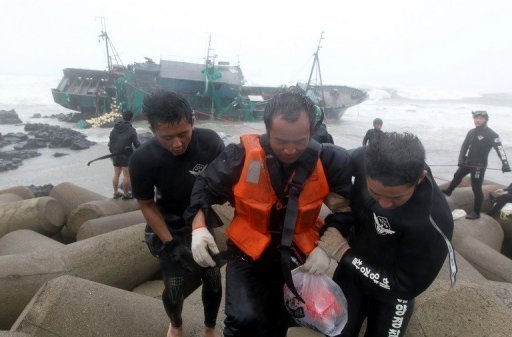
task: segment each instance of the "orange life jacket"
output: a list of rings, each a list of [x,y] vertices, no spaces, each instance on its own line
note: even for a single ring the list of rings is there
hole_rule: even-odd
[[[266,162],[266,155],[260,144],[258,135],[242,135],[241,142],[245,150],[245,159],[240,179],[234,187],[235,205],[235,215],[227,231],[227,236],[246,254],[254,260],[258,259],[271,242],[270,225],[270,216],[272,208],[278,202],[278,198],[272,186]],[[317,221],[322,203],[329,191],[327,180],[320,160],[318,158],[316,166],[309,177],[304,183],[304,187],[299,196],[298,202],[299,206],[293,241],[306,256],[316,247],[316,242],[319,238],[319,230],[322,223]]]

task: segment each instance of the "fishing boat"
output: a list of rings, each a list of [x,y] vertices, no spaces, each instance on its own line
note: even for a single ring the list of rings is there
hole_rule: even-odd
[[[320,39],[316,50],[313,55],[314,59],[307,83],[298,83],[297,86],[303,90],[307,96],[311,98],[314,102],[322,108],[325,118],[329,120],[339,120],[349,107],[359,104],[368,98],[368,94],[363,90],[347,86],[335,85],[323,85],[322,76],[320,68],[319,53],[321,47],[321,43],[324,38],[324,32],[321,32]]]
[[[66,108],[77,111],[83,114],[84,119],[93,116],[100,116],[111,111],[131,110],[136,117],[142,114],[144,96],[159,90],[170,90],[178,93],[187,99],[199,119],[211,119],[253,121],[262,119],[266,102],[285,87],[257,86],[246,86],[242,70],[239,65],[232,65],[228,62],[216,61],[216,55],[212,55],[211,38],[208,42],[207,54],[204,63],[183,62],[174,60],[160,60],[159,64],[146,57],[144,62],[134,63],[127,66],[123,65],[107,33],[103,22],[100,38],[104,40],[107,54],[107,71],[73,68],[64,69],[64,75],[58,86],[52,90],[53,100]],[[316,51],[313,65],[307,83],[296,85],[322,108],[327,119],[340,119],[346,109],[367,99],[366,91],[346,86],[322,84],[318,54],[320,42]],[[322,33],[320,41],[324,38]]]

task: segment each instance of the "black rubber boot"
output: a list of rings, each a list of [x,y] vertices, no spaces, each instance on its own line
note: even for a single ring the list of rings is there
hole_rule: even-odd
[[[475,219],[479,219],[480,217],[480,213],[478,212],[473,211],[471,212],[467,215],[466,214],[466,219],[474,220]]]
[[[452,192],[451,190],[447,189],[443,189],[442,192],[447,196],[451,196]]]

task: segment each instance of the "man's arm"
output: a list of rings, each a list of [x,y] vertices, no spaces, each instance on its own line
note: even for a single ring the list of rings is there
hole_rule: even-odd
[[[366,146],[369,139],[370,130],[368,130],[365,135],[363,139],[362,144],[364,146]]]
[[[201,208],[205,213],[212,204],[221,204],[227,201],[234,203],[233,187],[240,177],[243,163],[245,157],[245,153],[242,147],[236,144],[229,144],[225,149],[207,168],[203,173],[196,178],[191,194],[190,203],[183,216],[187,222],[191,222]]]
[[[470,135],[472,132],[472,130],[470,130],[466,136],[460,150],[458,161],[458,165],[459,167],[464,165],[465,164],[467,151],[469,147],[470,143]]]
[[[349,200],[352,186],[352,168],[349,152],[339,146],[324,144],[321,156],[321,159],[324,166],[324,170],[330,187],[330,192],[324,201],[325,205],[333,212],[327,216],[325,220],[325,228],[334,227],[341,233],[346,236],[349,228],[352,225],[353,221]]]
[[[169,242],[172,240],[172,236],[166,225],[165,221],[154,200],[143,200],[137,199],[142,213],[146,221],[153,231],[159,238],[164,244]]]
[[[505,172],[510,172],[511,170],[507,157],[500,139],[498,135],[496,134],[494,139],[492,140],[493,142],[493,146],[500,159],[502,163],[502,170],[505,174]]]

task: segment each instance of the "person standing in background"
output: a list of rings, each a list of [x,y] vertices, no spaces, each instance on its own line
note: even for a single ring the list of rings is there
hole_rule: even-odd
[[[487,111],[478,110],[472,112],[475,127],[468,132],[461,148],[458,160],[458,168],[454,175],[452,180],[447,188],[442,191],[445,195],[450,196],[453,191],[461,182],[464,176],[470,173],[471,179],[471,184],[474,195],[474,204],[473,211],[466,216],[467,219],[476,219],[480,218],[480,211],[483,200],[483,194],[482,187],[487,166],[489,151],[494,148],[502,162],[502,173],[511,171],[505,152],[498,134],[486,125],[489,119]]]
[[[376,136],[377,134],[381,134],[382,132],[381,128],[382,128],[383,123],[382,119],[376,117],[373,121],[373,127],[375,128],[371,129],[367,130],[367,131],[363,139],[362,145],[365,146],[369,144]]]
[[[114,168],[113,185],[113,198],[118,199],[122,197],[124,199],[131,199],[132,195],[130,191],[131,185],[128,164],[134,148],[138,148],[140,145],[136,131],[131,124],[133,113],[130,111],[124,111],[122,114],[122,120],[116,123],[110,133],[108,147],[111,154]],[[122,183],[124,195],[119,192],[119,180],[122,173]]]

